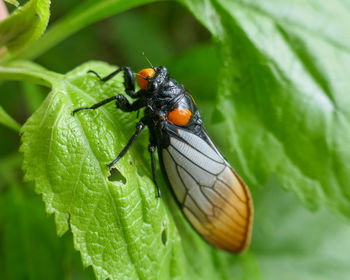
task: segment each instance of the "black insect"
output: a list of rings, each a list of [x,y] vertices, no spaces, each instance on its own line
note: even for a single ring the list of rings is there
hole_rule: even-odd
[[[182,211],[191,224],[206,241],[218,248],[233,252],[242,252],[249,246],[252,228],[253,208],[251,196],[247,186],[214,145],[203,126],[198,109],[192,97],[181,84],[169,76],[167,69],[163,66],[142,69],[137,75],[137,80],[141,89],[135,93],[135,85],[133,73],[129,67],[121,67],[102,79],[96,72],[89,70],[103,82],[108,81],[120,72],[124,72],[124,80],[125,92],[136,101],[130,103],[122,93],[109,98],[89,107],[82,107],[74,110],[73,114],[86,109],[95,109],[112,101],[116,101],[116,107],[125,112],[132,112],[145,108],[143,116],[136,126],[136,131],[118,156],[108,165],[110,168],[124,156],[143,129],[147,126],[150,132],[150,139],[149,150],[151,157],[153,179],[160,198],[161,194],[157,181],[156,170],[155,150],[157,149],[163,173],[171,188]]]

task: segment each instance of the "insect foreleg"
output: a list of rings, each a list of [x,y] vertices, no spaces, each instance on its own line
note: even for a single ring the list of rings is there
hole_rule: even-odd
[[[139,99],[132,103],[131,104],[125,96],[121,94],[120,94],[116,96],[117,101],[116,102],[116,107],[120,109],[125,112],[129,112],[136,111],[145,106],[145,102],[143,99]]]
[[[73,111],[73,115],[79,111],[87,109],[95,109],[108,103],[117,99],[117,96],[113,96],[113,97],[108,98],[102,101],[91,106],[78,108],[74,110]]]
[[[131,104],[129,102],[126,98],[126,97],[121,94],[119,94],[119,95],[108,98],[91,106],[76,108],[78,109],[73,110],[73,115],[79,111],[87,109],[96,109],[112,101],[116,100],[116,104],[117,108],[118,108],[125,112],[129,112],[136,111],[145,106],[143,100],[137,100]]]
[[[156,163],[155,154],[155,146],[154,146],[150,144],[148,148],[149,151],[151,156],[151,160],[152,172],[153,180],[158,192],[158,197],[161,197],[161,192],[159,186],[157,182],[156,167]]]
[[[125,91],[130,97],[134,98],[138,97],[138,93],[135,93],[135,82],[134,78],[133,73],[130,67],[119,67],[119,68],[108,75],[102,78],[98,73],[92,70],[89,70],[88,73],[92,73],[96,75],[102,82],[105,82],[111,79],[120,72],[124,72],[124,83]]]
[[[127,144],[120,153],[115,160],[114,160],[107,166],[110,168],[122,158],[126,153],[132,145],[134,141],[135,141],[137,137],[143,129],[145,126],[143,122],[141,121],[137,123],[136,127],[136,131],[129,140]]]

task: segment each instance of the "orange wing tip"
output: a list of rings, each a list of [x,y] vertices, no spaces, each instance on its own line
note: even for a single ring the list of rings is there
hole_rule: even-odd
[[[204,227],[209,229],[210,233],[206,232],[202,234],[203,238],[214,247],[233,253],[240,254],[247,250],[250,244],[252,234],[253,218],[253,211],[254,213],[252,198],[248,188],[244,182],[236,172],[232,168],[231,170],[235,178],[230,177],[231,186],[235,191],[231,193],[226,193],[226,198],[233,204],[224,204],[217,201],[215,202],[222,207],[217,213],[217,218],[212,220]],[[232,206],[238,205],[239,204],[241,205],[234,212]],[[240,191],[239,195],[236,194]],[[240,199],[244,196],[243,200]]]

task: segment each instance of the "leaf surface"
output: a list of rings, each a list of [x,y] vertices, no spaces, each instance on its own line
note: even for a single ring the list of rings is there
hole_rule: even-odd
[[[17,7],[19,6],[19,2],[16,0],[5,0],[5,2],[9,3]]]
[[[109,171],[106,164],[112,161],[121,150],[134,130],[135,116],[121,113],[111,105],[92,111],[83,111],[73,116],[71,111],[75,108],[92,104],[123,91],[121,76],[103,85],[95,76],[86,75],[89,69],[93,69],[102,75],[109,73],[116,68],[100,63],[88,63],[63,76],[47,74],[47,81],[51,83],[52,90],[42,105],[26,123],[22,130],[23,136],[23,144],[21,148],[24,154],[24,168],[26,172],[26,179],[36,181],[36,191],[42,194],[48,213],[54,213],[58,234],[62,235],[70,228],[73,234],[76,249],[81,252],[84,265],[92,265],[98,278],[103,279],[110,277],[111,279],[162,278],[166,275],[173,277],[181,275],[182,271],[181,253],[178,234],[172,220],[168,215],[161,199],[156,199],[155,187],[148,176],[140,176],[139,172],[149,172],[148,168],[144,171],[146,162],[132,150],[116,165],[121,179],[112,181],[108,179]]]
[[[17,8],[8,18],[0,22],[0,47],[6,47],[1,51],[5,51],[6,56],[13,55],[26,48],[32,43],[40,37],[45,30],[49,19],[50,13],[49,6],[50,8],[50,0],[30,0],[22,7]]]
[[[350,150],[347,145],[350,141],[350,96],[346,93],[350,91],[349,69],[350,57],[350,38],[346,29],[350,22],[349,10],[346,2],[292,1],[237,1],[214,0],[205,2],[193,1],[183,2],[211,32],[221,46],[223,66],[220,75],[217,108],[213,119],[220,124],[213,134],[219,147],[225,147],[225,154],[250,186],[264,185],[272,176],[276,176],[282,187],[295,192],[308,207],[315,208],[322,204],[348,218],[350,217],[350,190],[347,185],[350,180]]]

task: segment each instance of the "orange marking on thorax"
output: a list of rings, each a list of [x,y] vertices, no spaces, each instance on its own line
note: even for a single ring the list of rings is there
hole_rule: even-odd
[[[174,108],[167,116],[167,120],[172,123],[179,126],[183,126],[187,125],[192,115],[192,113],[190,110],[186,109]]]

